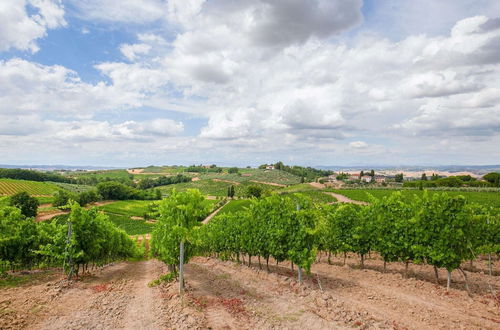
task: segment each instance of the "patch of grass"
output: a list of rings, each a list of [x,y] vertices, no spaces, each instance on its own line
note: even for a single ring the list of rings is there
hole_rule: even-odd
[[[176,184],[165,186],[158,187],[164,194],[168,194],[175,188],[177,192],[182,192],[188,189],[199,189],[201,193],[205,195],[216,196],[227,196],[227,189],[233,184],[225,182],[219,182],[211,180],[198,180],[200,181],[195,181]]]
[[[321,189],[314,187],[307,183],[302,183],[300,184],[293,185],[286,187],[285,187],[280,191],[287,192],[296,192],[313,191],[317,191]]]
[[[0,273],[0,288],[7,288],[18,287],[24,285],[31,284],[35,284],[41,281],[45,280],[56,272],[53,270],[47,270],[45,271],[28,272],[27,274],[18,273],[14,274]]]
[[[231,200],[216,214],[234,213],[245,209],[245,208],[250,206],[251,202],[250,200]]]
[[[111,214],[107,213],[110,219],[117,227],[122,229],[129,235],[142,235],[147,234],[152,232],[154,224],[148,223],[144,220],[136,220],[132,219],[128,216]]]
[[[176,280],[177,276],[175,273],[166,273],[168,274],[161,275],[159,278],[152,281],[148,283],[148,287],[154,287],[162,283],[166,282],[167,283]]]
[[[122,215],[134,216],[143,217],[145,213],[149,212],[148,205],[152,204],[152,201],[134,200],[126,200],[122,201],[119,201],[97,207],[97,208],[106,212],[111,213]]]

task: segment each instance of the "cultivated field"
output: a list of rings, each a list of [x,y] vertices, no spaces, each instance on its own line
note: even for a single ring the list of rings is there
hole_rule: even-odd
[[[460,191],[444,191],[451,196],[456,196],[461,195],[470,201],[476,203],[486,206],[500,208],[500,192]],[[355,189],[351,190],[345,189],[339,190],[332,190],[333,192],[344,195],[351,199],[361,201],[369,202],[369,194],[377,198],[388,196],[398,190],[384,189],[368,189],[370,190]],[[400,190],[406,200],[411,200],[415,195],[421,197],[425,191],[417,190]],[[442,193],[442,191],[432,190],[428,190],[429,195],[437,192]]]
[[[13,195],[20,192],[24,191],[31,195],[40,196],[46,196],[51,195],[57,191],[57,187],[53,184],[49,183],[32,181],[22,180],[4,179],[0,179],[0,195]]]

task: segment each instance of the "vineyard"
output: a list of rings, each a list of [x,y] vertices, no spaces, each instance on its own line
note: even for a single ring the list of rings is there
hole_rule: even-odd
[[[267,170],[255,169],[249,170],[244,169],[238,173],[233,174],[223,173],[219,174],[217,173],[208,173],[200,175],[200,179],[218,179],[238,182],[253,181],[263,182],[287,185],[291,185],[300,183],[301,178],[295,175],[291,174],[287,172],[276,170]]]
[[[51,195],[58,190],[55,185],[48,183],[32,181],[23,180],[5,179],[0,179],[0,195],[13,195],[20,192],[26,191],[28,194],[38,196],[47,195]]]
[[[496,191],[488,192],[490,191],[446,191],[447,194],[451,196],[463,196],[470,201],[484,206],[500,208],[500,192]],[[369,189],[371,190],[354,189],[350,190],[346,189],[340,190],[333,190],[333,192],[344,195],[351,199],[368,202],[370,201],[369,195],[380,199],[380,198],[389,196],[396,190],[386,189]],[[414,199],[414,196],[422,197],[424,191],[420,190],[400,190],[401,193],[405,200],[410,201]],[[441,192],[434,190],[428,190],[429,195]]]
[[[330,196],[320,190],[307,190],[303,193],[274,194],[258,199],[229,201],[205,226],[200,223],[221,201],[207,200],[198,190],[174,191],[161,202],[127,200],[115,202],[89,210],[73,205],[70,214],[60,215],[49,221],[36,223],[21,216],[17,210],[9,207],[0,209],[0,266],[3,270],[60,267],[68,274],[86,274],[91,268],[94,274],[104,274],[81,281],[91,295],[83,294],[82,299],[101,306],[99,289],[105,297],[117,297],[107,301],[107,306],[120,306],[130,303],[136,308],[153,301],[148,292],[161,292],[162,302],[169,305],[167,314],[150,306],[141,314],[152,322],[161,316],[167,322],[164,327],[175,327],[188,312],[190,328],[195,326],[218,328],[226,326],[209,317],[216,313],[237,328],[245,328],[246,319],[256,326],[279,324],[283,327],[311,327],[310,320],[314,320],[314,327],[329,328],[334,324],[345,327],[392,327],[379,316],[359,313],[364,307],[352,305],[352,297],[369,305],[380,307],[365,291],[359,291],[360,284],[370,280],[374,287],[406,294],[419,291],[410,280],[414,277],[426,278],[417,282],[426,287],[425,297],[432,297],[434,305],[440,303],[435,293],[462,290],[479,296],[474,301],[474,313],[491,317],[491,308],[483,308],[482,302],[491,303],[483,276],[467,271],[471,260],[486,273],[499,274],[488,261],[482,261],[477,257],[492,255],[495,261],[500,250],[500,221],[498,213],[460,197],[445,193],[422,194],[419,198],[410,198],[402,193],[394,193],[379,200],[370,200],[370,205],[330,204]],[[42,277],[23,277],[9,275],[0,281],[0,286],[14,286],[21,293],[27,281],[48,281]],[[279,315],[276,303],[286,307],[294,316],[274,323],[261,310],[262,306]],[[165,264],[153,260],[118,264],[98,268],[112,261],[143,256],[147,245],[152,256]],[[185,297],[189,307],[183,311],[174,309],[168,304],[179,304],[177,286],[187,286]],[[103,314],[97,316],[83,312],[81,322],[118,322]],[[156,214],[156,223],[133,219],[152,209]],[[395,295],[394,303],[415,304],[414,297],[404,298]],[[128,236],[150,234],[152,240],[143,237],[139,245]],[[10,293],[11,306],[25,306],[15,302],[15,293]],[[8,317],[0,322],[15,322],[11,312],[7,312]],[[433,311],[426,311],[434,321],[440,317]],[[306,297],[312,297],[315,313],[309,313],[311,301]],[[271,283],[278,286],[273,294],[269,293]],[[492,321],[476,321],[488,328]],[[126,299],[120,299],[127,290],[133,293]],[[498,290],[497,280],[493,280],[491,290]],[[379,299],[389,293],[371,293]],[[404,324],[430,324],[421,320]],[[343,303],[331,302],[330,294]],[[127,315],[111,310],[109,315]],[[99,278],[103,280],[93,285],[87,284]],[[62,319],[54,313],[56,324]],[[114,323],[107,323],[111,327],[121,327]],[[359,283],[349,284],[355,277]],[[384,313],[396,308],[391,305]],[[439,278],[431,280],[430,273]],[[367,267],[370,273],[360,272]],[[395,313],[392,318],[401,322]],[[64,328],[65,322],[55,327]],[[456,301],[451,294],[447,299]],[[108,290],[115,294],[106,295]]]
[[[216,217],[205,226],[199,227],[184,215],[176,220],[181,215],[171,214],[176,200],[180,200],[178,207],[187,203],[193,215],[190,219],[196,219],[198,198],[192,191],[186,191],[160,207],[160,223],[153,233],[152,240],[153,252],[174,269],[179,262],[179,242],[185,241],[187,254],[180,258],[189,258],[197,254],[214,254],[239,261],[246,255],[250,265],[252,257],[264,258],[267,268],[271,257],[278,262],[289,261],[298,266],[298,279],[302,280],[302,269],[309,273],[318,251],[326,251],[330,254],[357,253],[360,257],[360,264],[363,268],[365,257],[372,252],[377,252],[385,262],[403,262],[407,268],[409,263],[432,265],[435,269],[444,268],[448,273],[448,288],[451,281],[451,270],[458,269],[466,276],[461,267],[466,260],[475,260],[479,254],[500,254],[500,218],[498,214],[479,205],[470,203],[462,196],[451,196],[445,193],[425,194],[410,201],[399,192],[378,200],[373,199],[368,206],[348,204],[327,205],[314,203],[305,195],[276,195],[253,201],[248,207],[236,212],[224,212]]]
[[[73,274],[78,275],[81,267],[84,272],[90,265],[103,265],[115,260],[125,259],[139,254],[136,246],[126,233],[118,229],[112,224],[107,216],[95,209],[87,210],[74,203],[71,208],[71,212],[64,222],[64,217],[54,221],[36,223],[30,218],[24,218],[18,209],[9,207],[0,209],[0,231],[1,235],[0,246],[0,262],[1,271],[19,269],[49,267],[64,267],[70,278]]]

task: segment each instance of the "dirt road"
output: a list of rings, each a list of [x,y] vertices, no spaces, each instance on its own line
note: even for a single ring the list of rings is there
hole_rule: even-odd
[[[338,203],[351,203],[361,205],[367,205],[370,204],[366,202],[349,199],[349,198],[343,195],[331,192],[323,192],[336,198]]]
[[[185,266],[187,291],[183,298],[179,297],[177,283],[169,283],[151,288],[146,285],[167,270],[160,261],[124,262],[109,266],[76,282],[68,283],[56,275],[22,287],[0,290],[0,329],[7,329],[262,329],[337,329],[341,328],[382,329],[434,329],[445,328],[468,329],[497,329],[500,325],[500,304],[489,293],[488,280],[497,293],[500,287],[499,276],[491,278],[479,272],[468,272],[473,296],[468,298],[461,279],[456,273],[449,293],[444,286],[444,271],[440,274],[442,281],[440,285],[434,284],[432,267],[411,265],[409,278],[403,278],[404,266],[396,263],[390,264],[386,273],[382,272],[381,260],[371,259],[366,260],[367,269],[358,269],[358,258],[348,257],[346,266],[341,266],[341,259],[333,259],[334,265],[327,264],[324,255],[322,261],[313,265],[312,275],[306,275],[304,285],[298,286],[288,264],[270,265],[271,273],[260,269],[255,257],[251,267],[233,262],[201,257],[194,258]],[[486,267],[478,262],[476,266]]]

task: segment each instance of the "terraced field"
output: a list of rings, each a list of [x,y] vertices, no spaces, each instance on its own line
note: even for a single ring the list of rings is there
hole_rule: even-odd
[[[53,184],[49,183],[32,181],[24,180],[4,179],[0,179],[0,195],[13,195],[20,192],[24,191],[31,195],[40,196],[48,196],[52,194],[57,191],[57,187]]]
[[[266,183],[272,183],[286,185],[291,185],[300,183],[300,177],[294,175],[287,172],[276,170],[246,169],[242,169],[239,174],[232,174],[224,173],[220,174],[216,173],[208,173],[200,175],[200,179],[211,179],[215,178],[223,180],[238,182],[252,181],[256,181]]]
[[[49,182],[60,188],[68,191],[73,193],[77,193],[77,194],[91,190],[96,188],[94,186],[86,185],[73,184],[57,182]]]

